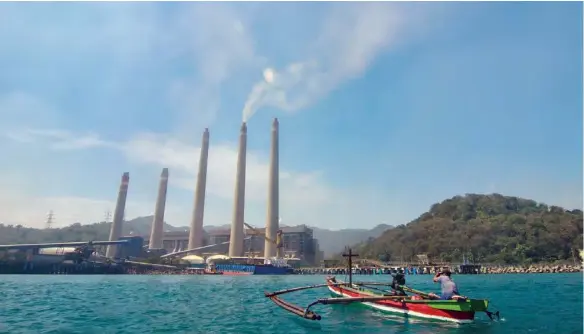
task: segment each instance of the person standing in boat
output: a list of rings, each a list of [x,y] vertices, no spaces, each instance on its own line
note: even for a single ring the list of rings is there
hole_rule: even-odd
[[[441,284],[441,295],[439,296],[433,293],[430,293],[429,296],[434,299],[447,300],[451,300],[467,299],[459,295],[458,289],[456,284],[451,278],[451,273],[448,269],[443,271],[438,273],[433,277],[433,282]]]

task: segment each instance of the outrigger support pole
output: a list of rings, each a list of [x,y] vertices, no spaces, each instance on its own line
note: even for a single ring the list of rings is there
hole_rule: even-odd
[[[400,285],[399,287],[403,290],[407,292],[413,293],[418,295],[424,298],[428,298],[430,297],[429,294],[421,291],[410,288],[404,285]]]
[[[322,284],[300,287],[287,289],[271,292],[265,292],[265,297],[271,297],[276,296],[287,293],[304,290],[308,289],[325,287],[330,286],[347,286],[350,284],[346,282],[336,283]],[[369,286],[367,285],[376,286],[387,286],[391,287],[391,283],[373,282],[357,282],[353,285],[364,286]]]
[[[286,293],[292,292],[309,289],[315,288],[324,287],[328,286],[328,284],[319,284],[317,285],[307,286],[294,288],[286,289],[273,292],[265,292],[265,297],[271,297]],[[342,284],[346,285],[346,283],[335,284],[337,285],[341,285]]]

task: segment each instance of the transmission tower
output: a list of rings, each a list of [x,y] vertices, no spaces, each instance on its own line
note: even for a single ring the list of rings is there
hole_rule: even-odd
[[[53,222],[54,218],[54,214],[52,210],[48,213],[47,218],[46,225],[46,229],[51,229],[52,227]]]
[[[107,210],[109,211],[106,211],[104,216],[105,218],[105,223],[111,222],[110,221],[111,215],[111,211]]]

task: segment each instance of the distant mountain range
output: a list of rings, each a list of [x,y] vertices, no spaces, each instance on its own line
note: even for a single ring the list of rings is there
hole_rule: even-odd
[[[17,225],[0,224],[0,244],[55,242],[97,240],[108,240],[111,223],[102,222],[88,225],[74,224],[62,228],[42,229],[28,228]],[[344,247],[362,243],[379,236],[392,227],[388,225],[379,225],[370,230],[364,229],[344,229],[335,231],[313,227],[313,237],[317,239],[321,250],[328,256],[341,252]],[[124,222],[122,234],[127,235],[131,234],[145,236],[150,236],[153,216],[146,216],[137,218]],[[164,223],[164,231],[188,231],[190,227],[184,226],[177,227]],[[229,229],[230,225],[212,226],[214,225],[204,226],[205,232],[221,229]]]
[[[371,229],[350,229],[332,230],[309,226],[313,231],[313,237],[318,240],[320,249],[325,252],[325,256],[332,255],[341,252],[345,246],[351,246],[365,242],[372,238],[376,238],[392,227],[389,225],[381,224]],[[149,235],[153,218],[151,215],[144,217],[139,217],[126,222],[125,221],[124,232],[128,233],[132,232],[141,235]],[[186,226],[176,227],[165,223],[164,228],[165,231],[188,231],[190,227]],[[207,232],[224,229],[230,229],[230,224],[217,226],[211,225],[204,226],[204,230]]]

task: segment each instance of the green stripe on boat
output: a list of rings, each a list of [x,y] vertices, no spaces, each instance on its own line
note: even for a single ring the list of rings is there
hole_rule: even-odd
[[[466,312],[470,311],[479,312],[483,312],[487,310],[488,304],[488,300],[471,299],[466,301],[446,300],[409,300],[405,303],[425,304],[433,308],[437,309],[453,311],[461,311]]]

